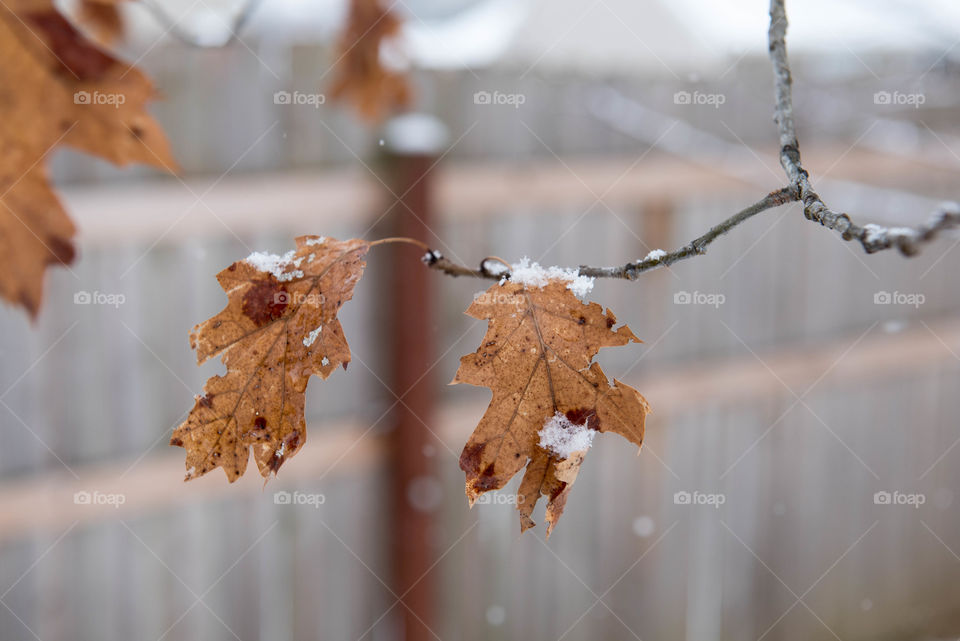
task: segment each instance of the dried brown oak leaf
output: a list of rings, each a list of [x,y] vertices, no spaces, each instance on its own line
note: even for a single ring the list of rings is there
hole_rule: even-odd
[[[475,300],[466,313],[475,318],[488,320],[488,329],[479,350],[463,357],[453,382],[489,387],[493,393],[490,405],[462,451],[459,465],[466,475],[466,493],[471,505],[483,493],[501,488],[523,467],[527,466],[516,497],[523,532],[534,525],[532,514],[541,495],[548,497],[546,516],[549,536],[561,514],[594,432],[615,432],[640,447],[643,439],[645,417],[649,409],[646,400],[634,389],[615,379],[612,386],[598,364],[591,361],[601,347],[620,346],[638,340],[626,325],[615,330],[616,317],[596,303],[584,304],[568,289],[565,281],[553,280],[541,288],[512,282],[494,285]],[[556,446],[556,441],[564,441],[565,430],[570,430],[569,446],[586,443],[578,450]],[[547,441],[546,427],[560,432]]]
[[[44,159],[58,145],[65,144],[120,165],[136,161],[170,169],[176,167],[160,127],[145,111],[145,105],[154,95],[153,85],[142,73],[90,44],[47,0],[11,0],[0,6],[0,143],[0,297],[22,306],[35,318],[41,302],[44,271],[48,264],[70,264],[74,257],[74,226],[50,187]]]
[[[250,448],[262,476],[266,477],[275,472],[304,445],[306,435],[304,413],[305,389],[311,374],[326,379],[338,365],[345,368],[352,357],[337,315],[343,304],[352,298],[354,288],[362,275],[369,243],[357,239],[342,241],[311,236],[296,238],[296,249],[282,256],[257,253],[222,270],[217,277],[230,302],[219,314],[196,326],[191,334],[191,345],[196,350],[199,364],[220,353],[227,370],[226,375],[210,377],[186,420],[175,430],[170,444],[186,448],[187,481],[221,466],[231,483],[246,471]]]
[[[376,121],[396,108],[408,105],[411,99],[411,91],[406,75],[383,67],[380,53],[382,44],[396,37],[402,25],[400,19],[379,0],[352,0],[347,25],[340,39],[339,47],[340,53],[335,63],[336,75],[329,92],[333,98],[351,102],[363,117],[370,121]]]

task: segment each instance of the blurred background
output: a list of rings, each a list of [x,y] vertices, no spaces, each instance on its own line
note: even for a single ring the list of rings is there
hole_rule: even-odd
[[[404,21],[399,37],[381,52],[386,65],[410,73],[413,100],[405,116],[372,125],[327,95],[347,10],[345,2],[180,0],[124,6],[125,36],[116,49],[152,76],[164,99],[153,105],[183,170],[177,177],[61,151],[52,162],[56,185],[79,227],[80,257],[72,269],[51,270],[40,320],[32,327],[20,310],[3,308],[0,371],[0,637],[5,640],[608,639],[947,639],[960,637],[960,393],[960,235],[947,235],[909,261],[890,251],[872,257],[805,219],[796,204],[763,213],[712,245],[708,254],[625,282],[598,281],[589,299],[609,307],[646,342],[599,354],[605,372],[640,389],[653,408],[642,453],[614,435],[596,439],[558,527],[547,542],[544,523],[521,536],[510,486],[469,510],[457,456],[490,399],[486,388],[448,387],[461,356],[477,347],[485,327],[462,312],[485,283],[424,271],[411,247],[374,249],[365,278],[340,316],[354,355],[349,370],[307,388],[308,443],[266,486],[253,470],[232,486],[219,470],[184,486],[183,451],[166,445],[208,377],[223,371],[219,361],[197,367],[187,333],[226,304],[214,274],[255,250],[284,253],[298,234],[376,238],[404,231],[467,265],[493,253],[514,263],[525,255],[546,265],[618,264],[679,246],[786,182],[777,160],[764,1],[398,0],[391,9]],[[805,163],[825,201],[859,221],[911,226],[960,192],[960,6],[948,1],[816,1],[788,4],[797,124]]]

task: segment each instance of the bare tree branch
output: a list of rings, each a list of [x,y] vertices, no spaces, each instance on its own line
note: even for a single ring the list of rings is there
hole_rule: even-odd
[[[769,209],[797,200],[797,190],[790,186],[768,194],[762,199],[737,213],[711,228],[707,232],[683,246],[670,252],[652,252],[643,259],[620,266],[600,267],[581,265],[577,270],[580,275],[597,278],[617,278],[633,280],[641,273],[662,266],[667,266],[684,259],[705,254],[709,245],[717,238],[753,216]],[[509,278],[509,264],[497,257],[488,257],[482,260],[479,268],[472,268],[448,259],[441,252],[431,249],[422,242],[407,238],[388,238],[375,241],[372,245],[398,242],[416,245],[426,251],[421,260],[429,267],[451,276],[466,276],[494,280]]]
[[[920,245],[931,241],[943,230],[960,226],[960,204],[951,201],[941,204],[925,223],[912,227],[887,227],[875,224],[855,225],[847,214],[832,211],[814,190],[807,171],[803,169],[794,121],[792,95],[792,78],[785,43],[787,24],[785,0],[770,0],[769,50],[774,72],[775,102],[775,116],[780,142],[780,162],[790,183],[716,225],[701,236],[670,252],[656,250],[643,259],[619,266],[597,267],[582,265],[577,270],[580,275],[597,278],[616,278],[635,280],[641,273],[688,258],[706,253],[706,248],[715,240],[754,215],[789,202],[802,201],[805,217],[839,233],[845,241],[858,240],[868,254],[895,247],[905,256],[917,254]],[[452,276],[464,276],[495,280],[509,278],[509,265],[501,259],[490,257],[484,259],[476,269],[452,261],[420,241],[404,238],[389,238],[373,243],[402,242],[416,245],[425,250],[422,260],[428,267]]]
[[[790,186],[770,193],[762,199],[713,227],[704,234],[680,248],[662,255],[653,252],[644,259],[617,267],[599,267],[580,266],[579,273],[584,276],[634,279],[641,273],[663,265],[669,265],[680,260],[706,253],[706,247],[717,238],[753,216],[769,209],[797,200],[796,190]]]
[[[785,37],[788,24],[784,0],[771,0],[768,37],[770,57],[773,65],[775,89],[775,121],[778,128],[780,143],[780,162],[789,180],[795,187],[806,217],[840,233],[844,240],[858,240],[867,254],[894,247],[907,257],[916,254],[921,244],[932,241],[941,230],[960,226],[960,204],[953,202],[942,203],[925,224],[914,227],[889,228],[872,224],[861,226],[854,224],[847,214],[832,211],[814,190],[810,182],[808,172],[803,168],[794,122],[792,95],[792,76],[787,54]]]

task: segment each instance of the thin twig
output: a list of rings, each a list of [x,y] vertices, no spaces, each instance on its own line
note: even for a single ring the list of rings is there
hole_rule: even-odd
[[[792,77],[786,49],[787,19],[784,0],[770,0],[770,25],[768,33],[769,50],[774,72],[775,98],[775,118],[780,138],[780,162],[789,180],[796,190],[806,218],[840,233],[844,240],[858,240],[867,254],[894,247],[906,256],[917,254],[920,244],[932,241],[940,231],[960,226],[960,204],[953,202],[942,203],[926,222],[918,226],[892,228],[871,224],[860,226],[853,223],[847,214],[832,211],[814,190],[810,182],[808,173],[802,166],[799,145],[795,129],[792,96]]]
[[[770,193],[759,201],[714,226],[704,234],[678,249],[662,254],[653,251],[644,259],[615,267],[599,267],[580,266],[579,271],[580,275],[595,277],[623,278],[633,280],[641,273],[663,265],[668,266],[680,260],[704,254],[708,246],[717,238],[753,216],[769,209],[797,200],[796,190],[791,187],[786,187]]]
[[[758,213],[797,200],[796,191],[793,187],[786,187],[768,194],[762,199],[737,213],[711,228],[707,232],[678,249],[660,254],[653,252],[643,259],[620,266],[604,267],[581,266],[576,270],[580,275],[597,278],[617,278],[633,280],[641,273],[662,266],[670,265],[680,260],[705,254],[709,245],[717,238]],[[422,241],[401,237],[392,237],[371,242],[372,246],[388,243],[408,243],[427,250],[421,259],[428,267],[452,276],[466,276],[493,280],[510,279],[509,264],[502,259],[494,256],[487,257],[482,260],[479,268],[472,268],[452,261],[436,250],[429,249]]]

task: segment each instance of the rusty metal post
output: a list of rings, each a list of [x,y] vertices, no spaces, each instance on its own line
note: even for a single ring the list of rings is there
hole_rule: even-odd
[[[405,641],[426,641],[434,638],[436,585],[429,572],[435,555],[432,543],[435,538],[430,510],[410,499],[418,485],[432,480],[431,458],[424,456],[433,439],[427,427],[433,416],[435,381],[427,373],[434,360],[433,332],[435,313],[431,274],[418,259],[417,250],[407,245],[392,246],[390,262],[392,303],[389,307],[391,335],[391,387],[394,394],[403,400],[394,407],[391,436],[391,489],[392,523],[387,526],[392,547],[393,589],[406,605],[396,606],[402,627],[399,637]],[[409,115],[393,119],[386,127],[385,141],[393,200],[399,197],[399,202],[393,205],[388,225],[392,235],[410,237],[432,245],[436,243],[429,226],[434,222],[431,200],[431,169],[447,141],[443,125],[429,116]]]

